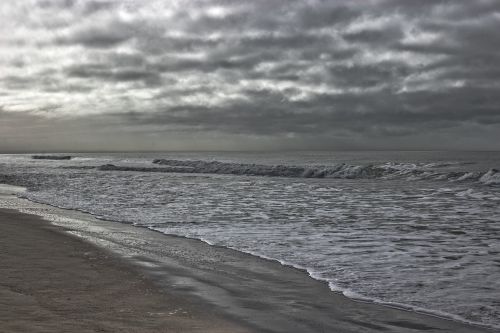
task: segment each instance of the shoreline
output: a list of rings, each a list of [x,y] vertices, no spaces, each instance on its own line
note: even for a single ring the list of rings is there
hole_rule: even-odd
[[[254,332],[218,312],[188,297],[181,298],[159,288],[146,276],[122,259],[75,236],[69,235],[63,230],[36,216],[20,213],[14,210],[0,209],[0,234],[9,236],[2,238],[0,245],[0,258],[2,263],[0,278],[0,325],[3,332],[193,332]]]
[[[357,294],[359,297],[344,295],[345,290],[340,290],[332,289],[329,280],[314,276],[314,273],[309,271],[307,267],[300,266],[255,253],[244,251],[239,249],[211,243],[205,240],[198,238],[189,237],[181,235],[163,233],[157,230],[142,226],[135,226],[139,228],[144,228],[159,233],[164,236],[189,240],[198,241],[208,245],[214,247],[224,250],[234,251],[273,263],[277,263],[284,267],[296,270],[306,275],[315,281],[326,284],[332,293],[338,296],[346,298],[354,302],[365,303],[417,314],[454,322],[461,324],[489,330],[495,330],[500,328],[496,326],[491,326],[477,322],[467,320],[457,315],[419,307],[393,302],[385,302],[380,300],[367,297]],[[115,223],[123,223],[121,222],[97,218],[100,220]],[[80,211],[83,213],[92,215],[91,213]],[[57,206],[51,206],[58,208]]]
[[[139,225],[134,228],[142,228],[159,234],[163,236],[183,239],[191,241],[196,241],[223,250],[235,251],[242,254],[249,255],[256,258],[274,263],[277,263],[284,267],[294,269],[306,275],[315,281],[326,284],[331,292],[341,297],[344,297],[352,301],[380,306],[402,311],[408,312],[454,322],[468,326],[485,329],[489,331],[500,329],[500,327],[488,325],[468,320],[460,316],[449,313],[419,307],[401,303],[389,302],[385,302],[381,300],[367,297],[357,294],[359,297],[345,295],[343,290],[332,289],[330,285],[330,281],[319,277],[314,277],[314,272],[310,272],[308,268],[279,260],[274,258],[246,251],[239,250],[239,249],[211,243],[201,238],[196,238],[173,234],[167,234],[146,226]],[[60,207],[46,203],[42,203],[22,198],[21,199],[67,212],[77,212],[91,217],[100,221],[120,224],[130,226],[129,223],[102,218],[84,210],[65,208]]]
[[[98,246],[97,251],[110,251],[125,259],[131,270],[137,269],[150,278],[155,286],[180,298],[195,299],[209,307],[215,307],[220,312],[250,327],[256,327],[258,332],[320,332],[334,330],[338,332],[413,332],[417,331],[436,332],[492,332],[489,328],[463,323],[435,315],[410,311],[389,305],[373,303],[368,301],[351,299],[330,290],[325,282],[312,279],[305,270],[283,265],[276,261],[222,247],[208,245],[204,242],[179,236],[170,236],[149,229],[96,219],[79,212],[52,207],[30,202],[34,208],[59,229],[60,236],[72,238],[67,233],[83,238],[90,246]],[[154,243],[147,252],[142,246],[141,240]],[[69,216],[68,220],[60,216],[56,218],[50,214]],[[34,209],[21,207],[20,211]]]

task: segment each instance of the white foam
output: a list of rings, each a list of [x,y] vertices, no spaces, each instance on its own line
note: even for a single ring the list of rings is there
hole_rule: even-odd
[[[481,177],[479,180],[481,183],[488,185],[495,185],[500,184],[500,173],[498,170],[494,169],[491,169],[483,175]]]
[[[30,185],[30,191],[19,194],[30,199],[61,207],[89,212],[105,219],[150,227],[165,233],[200,239],[212,245],[224,246],[275,260],[297,268],[306,269],[313,278],[329,282],[331,287],[353,297],[353,292],[369,299],[427,307],[492,324],[498,319],[494,312],[483,313],[479,305],[499,307],[489,299],[492,293],[483,286],[500,291],[500,277],[495,269],[498,254],[492,244],[500,231],[498,227],[499,206],[491,201],[498,197],[498,188],[474,182],[478,176],[463,171],[451,172],[443,167],[438,170],[418,164],[395,163],[367,165],[332,164],[328,167],[308,167],[309,175],[334,179],[305,179],[301,169],[279,164],[268,166],[235,162],[193,163],[204,172],[223,172],[211,175],[107,171],[92,170],[48,169],[46,165],[31,165],[31,161],[24,161],[22,165],[4,169],[16,183]],[[269,171],[266,175],[279,177],[240,177]],[[281,178],[294,172],[297,178]],[[345,181],[340,178],[364,179]],[[182,166],[186,161],[174,160],[178,163]],[[405,182],[408,177],[416,181]]]
[[[25,187],[17,186],[6,184],[0,184],[0,195],[9,195],[18,194],[22,193],[26,191],[26,189]]]

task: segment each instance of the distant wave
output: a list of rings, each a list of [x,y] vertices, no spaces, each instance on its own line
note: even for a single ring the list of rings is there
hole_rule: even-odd
[[[311,166],[271,165],[236,163],[216,161],[155,159],[153,163],[162,167],[125,166],[110,164],[98,166],[67,166],[62,168],[79,169],[95,169],[103,171],[125,171],[148,172],[216,174],[227,175],[257,176],[303,178],[327,178],[350,179],[395,179],[418,180],[433,180],[467,182],[478,182],[485,185],[500,185],[500,171],[496,169],[491,169],[485,172],[455,171],[449,171],[443,170],[444,166],[459,165],[448,163],[413,164],[409,163],[389,163],[374,165],[353,165],[342,163],[325,166]]]
[[[34,155],[30,158],[40,160],[71,160],[72,157],[70,156],[52,155]]]
[[[187,167],[168,166],[166,167],[157,167],[153,168],[149,167],[145,167],[123,166],[119,166],[112,164],[105,164],[97,167],[98,170],[105,171],[126,171],[149,172],[158,172],[175,173],[192,172],[191,168]]]
[[[481,176],[479,180],[482,183],[488,185],[500,184],[500,173],[498,170],[494,169],[490,169],[490,170]]]
[[[488,185],[500,184],[500,172],[494,168],[486,172],[446,171],[442,170],[443,167],[458,164],[453,162],[424,164],[398,163],[388,163],[376,165],[352,165],[341,163],[328,166],[320,166],[308,167],[304,166],[270,165],[236,163],[216,161],[155,159],[152,163],[180,169],[172,172],[195,173],[224,174],[237,175],[308,178],[330,178],[353,179],[367,179],[384,178],[389,179],[428,180],[469,181],[476,181]]]

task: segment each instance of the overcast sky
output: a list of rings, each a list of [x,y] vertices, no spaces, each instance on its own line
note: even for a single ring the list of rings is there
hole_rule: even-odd
[[[324,0],[181,0],[17,0],[0,2],[0,151],[71,150],[338,149],[500,149],[500,0]]]

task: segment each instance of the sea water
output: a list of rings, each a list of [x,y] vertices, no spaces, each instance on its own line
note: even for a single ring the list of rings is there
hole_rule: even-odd
[[[314,278],[327,281],[331,289],[352,297],[428,311],[462,320],[500,327],[500,175],[495,168],[500,168],[500,152],[295,152],[273,153],[203,153],[74,154],[70,161],[35,160],[29,155],[0,155],[0,182],[25,186],[29,191],[18,194],[31,200],[90,213],[101,218],[150,228],[159,232],[200,239],[210,244],[228,247],[304,269]]]

